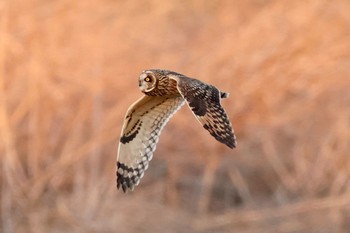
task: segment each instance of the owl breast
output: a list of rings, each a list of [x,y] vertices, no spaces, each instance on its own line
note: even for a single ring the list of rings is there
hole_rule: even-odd
[[[176,95],[180,96],[180,94],[177,88],[177,82],[174,80],[167,77],[159,77],[161,78],[157,78],[157,81],[156,88],[149,92],[147,92],[144,94],[151,96],[172,96]]]

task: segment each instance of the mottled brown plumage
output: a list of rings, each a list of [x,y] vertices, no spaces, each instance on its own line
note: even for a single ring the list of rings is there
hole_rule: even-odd
[[[117,187],[122,188],[125,193],[127,189],[133,190],[136,185],[138,185],[151,160],[162,129],[177,110],[186,102],[198,120],[202,125],[215,139],[231,148],[236,147],[236,139],[230,122],[225,112],[220,103],[221,98],[227,98],[228,94],[220,91],[213,86],[175,72],[164,70],[153,69],[142,72],[139,78],[139,86],[141,90],[145,95],[131,106],[128,110],[124,122],[119,145],[117,161]]]

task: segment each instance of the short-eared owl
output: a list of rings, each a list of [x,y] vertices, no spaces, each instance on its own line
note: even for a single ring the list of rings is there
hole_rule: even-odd
[[[194,115],[206,130],[218,141],[225,144],[231,148],[236,147],[236,141],[231,124],[224,110],[220,104],[220,99],[228,97],[228,94],[220,91],[213,86],[175,72],[164,70],[153,69],[143,71],[139,78],[139,86],[141,90],[145,95],[133,104],[127,111],[122,129],[118,150],[117,165],[117,188],[122,188],[125,193],[128,188],[132,190],[139,183],[149,165],[149,162],[152,158],[162,129],[177,110],[178,111],[186,101]]]

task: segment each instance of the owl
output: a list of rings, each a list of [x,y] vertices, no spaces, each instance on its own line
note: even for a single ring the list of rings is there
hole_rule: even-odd
[[[118,150],[116,174],[117,178],[117,189],[121,188],[125,192],[129,189],[134,191],[134,187],[138,185],[149,165],[149,163],[153,156],[161,132],[163,128],[172,116],[186,103],[202,126],[218,141],[232,148],[236,147],[236,139],[230,122],[227,115],[222,107],[220,103],[222,98],[228,98],[228,93],[222,92],[213,86],[197,80],[172,71],[156,69],[150,69],[142,72],[138,80],[140,89],[145,95],[128,108],[122,129]]]

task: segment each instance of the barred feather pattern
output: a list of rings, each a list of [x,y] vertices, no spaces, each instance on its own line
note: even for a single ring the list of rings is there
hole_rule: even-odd
[[[221,105],[221,98],[227,98],[229,94],[220,91],[215,87],[211,85],[206,84],[198,80],[177,75],[179,76],[170,76],[175,80],[177,80],[178,85],[178,89],[181,95],[186,99],[187,103],[198,121],[202,124],[203,128],[207,130],[216,140],[226,145],[231,148],[236,147],[236,137],[233,131],[232,126],[225,111]]]
[[[119,149],[117,163],[117,187],[122,188],[125,193],[127,189],[133,190],[139,183],[144,174],[147,169],[152,158],[162,130],[174,113],[183,106],[184,102],[183,97],[156,97],[144,96],[129,109],[125,121],[126,123],[123,128],[119,145]]]

